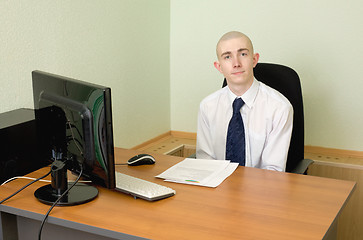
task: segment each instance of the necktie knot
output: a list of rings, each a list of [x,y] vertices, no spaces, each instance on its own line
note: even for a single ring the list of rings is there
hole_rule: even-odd
[[[233,114],[238,113],[239,113],[242,106],[243,106],[244,102],[241,98],[236,98],[233,103]]]

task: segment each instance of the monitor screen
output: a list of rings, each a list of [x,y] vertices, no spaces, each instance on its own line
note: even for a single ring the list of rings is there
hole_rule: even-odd
[[[111,103],[111,90],[110,88],[40,71],[33,71],[32,73],[35,114],[37,122],[37,129],[41,136],[40,140],[42,148],[43,158],[48,159],[54,159],[54,154],[60,154],[71,162],[67,164],[67,168],[73,172],[78,173],[80,163],[83,167],[83,176],[88,178],[97,184],[112,189],[115,187],[114,154]]]

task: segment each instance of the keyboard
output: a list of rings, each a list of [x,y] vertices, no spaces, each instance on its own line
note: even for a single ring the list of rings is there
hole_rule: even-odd
[[[169,197],[175,195],[176,191],[170,188],[148,181],[138,178],[127,175],[119,172],[115,172],[116,184],[116,190],[132,195],[135,198],[141,198],[149,201],[153,201]]]

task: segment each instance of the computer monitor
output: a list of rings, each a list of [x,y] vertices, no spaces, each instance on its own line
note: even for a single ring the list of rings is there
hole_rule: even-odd
[[[114,153],[111,102],[111,90],[110,88],[65,77],[40,71],[33,71],[32,73],[35,114],[37,125],[37,130],[40,136],[39,142],[42,148],[42,158],[60,162],[63,170],[52,172],[52,184],[43,187],[43,189],[38,189],[35,194],[40,201],[45,203],[50,204],[65,191],[66,187],[64,182],[67,177],[65,173],[67,169],[77,174],[81,173],[81,167],[83,167],[82,176],[96,184],[111,189],[115,188]],[[74,205],[89,201],[96,197],[98,193],[93,187],[76,186],[64,199],[60,201],[59,205]],[[79,195],[83,195],[85,199],[78,199]],[[72,198],[78,198],[73,201]]]

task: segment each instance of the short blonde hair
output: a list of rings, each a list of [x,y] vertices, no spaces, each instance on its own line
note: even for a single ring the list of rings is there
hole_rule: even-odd
[[[216,46],[216,53],[218,58],[218,48],[220,43],[224,41],[236,38],[243,38],[247,39],[247,41],[251,48],[252,53],[254,53],[254,50],[252,42],[248,36],[243,33],[236,31],[232,31],[225,33],[219,40]]]

